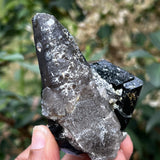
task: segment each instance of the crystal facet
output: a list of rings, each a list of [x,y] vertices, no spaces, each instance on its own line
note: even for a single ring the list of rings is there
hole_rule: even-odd
[[[116,66],[104,60],[89,64],[85,59],[80,51],[78,46],[75,41],[66,28],[61,25],[54,16],[43,13],[37,13],[33,19],[33,26],[35,43],[41,76],[42,84],[42,97],[41,102],[42,110],[42,114],[49,119],[48,123],[50,129],[54,135],[61,149],[75,154],[86,153],[89,155],[92,160],[110,160],[115,158],[120,147],[120,144],[125,137],[124,133],[122,131],[126,126],[131,116],[142,85],[142,81],[136,77]]]

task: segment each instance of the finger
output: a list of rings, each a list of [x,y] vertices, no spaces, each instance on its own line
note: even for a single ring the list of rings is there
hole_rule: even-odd
[[[117,156],[115,160],[126,160],[126,156],[125,158],[123,151],[120,149],[118,152]]]
[[[15,160],[27,160],[29,155],[30,150],[30,146],[26,148],[22,153],[18,155],[18,158],[17,156]]]
[[[31,160],[47,160],[45,159],[51,160],[49,159],[59,160],[59,149],[57,144],[52,134],[48,128],[45,126],[42,125],[34,127],[32,136],[32,140],[31,144],[30,151],[28,159]]]
[[[47,140],[46,144],[47,144],[45,148],[45,159],[43,160],[60,160],[59,147],[53,135],[49,129],[48,127],[44,126],[47,131]]]
[[[125,156],[127,160],[129,160],[133,152],[133,144],[129,135],[127,135],[125,139],[121,144],[120,148],[122,149]]]
[[[75,156],[77,155],[66,154],[65,155],[62,160],[90,160],[89,156],[86,154],[82,154]]]

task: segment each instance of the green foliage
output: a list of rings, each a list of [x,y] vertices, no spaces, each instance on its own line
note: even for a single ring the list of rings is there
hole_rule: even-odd
[[[155,32],[151,33],[149,35],[150,41],[151,39],[152,44],[160,50],[160,31]]]
[[[139,50],[138,50],[131,52],[128,54],[128,58],[154,58],[154,56],[153,56],[149,53],[146,51],[142,49],[141,49]]]
[[[151,84],[156,87],[160,87],[160,63],[154,63],[146,67],[146,72],[149,77]]]
[[[159,112],[154,113],[148,121],[146,127],[146,131],[149,132],[157,125],[160,124],[160,111],[157,111]]]
[[[35,65],[23,62],[24,63],[19,63],[19,65],[26,69],[36,73],[39,74],[40,74],[38,65]]]
[[[145,159],[146,160],[154,159],[156,160],[160,159],[160,152],[159,148],[160,144],[160,103],[159,99],[160,93],[160,39],[159,8],[160,2],[153,0],[133,3],[132,1],[120,1],[114,0],[111,2],[106,0],[103,5],[98,1],[94,1],[94,3],[90,0],[86,1],[72,0],[46,0],[42,1],[36,0],[18,0],[14,1],[4,0],[0,0],[0,79],[0,136],[0,159],[13,159],[30,144],[31,132],[34,125],[48,123],[41,115],[40,99],[41,89],[40,75],[34,48],[31,20],[34,14],[38,12],[46,12],[55,15],[62,23],[78,40],[78,42],[87,60],[93,61],[105,58],[117,65],[126,68],[131,72],[135,74],[144,80],[144,85],[136,107],[135,113],[126,130],[132,138],[134,146],[134,151],[132,159],[137,160]],[[60,154],[62,158],[65,153],[62,152]]]
[[[72,8],[73,4],[73,2],[76,0],[67,0],[69,1],[63,0],[55,0],[57,1],[53,1],[51,4],[57,7],[63,8],[67,11],[68,11]]]
[[[129,129],[127,129],[127,133],[129,134],[133,141],[134,148],[138,151],[140,157],[141,159],[143,154],[142,151],[143,153],[142,148],[142,144],[140,139],[135,133],[135,132]]]
[[[107,37],[108,41],[110,41],[110,37],[112,33],[112,27],[107,24],[99,28],[98,32],[97,33],[98,37],[102,39],[106,39]]]
[[[133,34],[132,35],[133,43],[134,43],[139,46],[143,46],[146,40],[146,35],[142,33],[135,33]]]
[[[23,55],[19,54],[20,53],[10,54],[6,54],[5,52],[1,52],[0,54],[1,58],[0,56],[0,61],[13,61],[24,60],[24,59]]]

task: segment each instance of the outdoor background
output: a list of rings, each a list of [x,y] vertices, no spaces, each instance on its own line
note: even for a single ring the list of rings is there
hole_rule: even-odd
[[[52,14],[65,26],[76,39],[86,59],[91,61],[105,58],[111,62],[123,68],[144,80],[144,85],[132,119],[129,124],[126,130],[132,138],[134,146],[133,160],[160,160],[160,1],[158,0],[0,0],[0,160],[11,160],[29,145],[33,126],[37,124],[47,124],[46,120],[41,115],[40,100],[41,88],[40,75],[34,47],[32,27],[31,20],[35,13],[40,12],[44,12]]]

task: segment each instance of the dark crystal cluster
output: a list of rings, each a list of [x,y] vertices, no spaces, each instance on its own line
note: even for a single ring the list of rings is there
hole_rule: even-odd
[[[88,63],[83,56],[77,44],[66,28],[61,25],[54,16],[43,13],[37,13],[33,19],[33,26],[35,43],[41,76],[42,84],[42,96],[41,103],[43,115],[48,118],[48,124],[51,131],[54,135],[60,148],[73,154],[87,153],[92,160],[110,160],[115,158],[121,143],[125,137],[124,130],[131,116],[142,86],[142,81],[136,77],[124,70],[104,60],[93,63]]]

